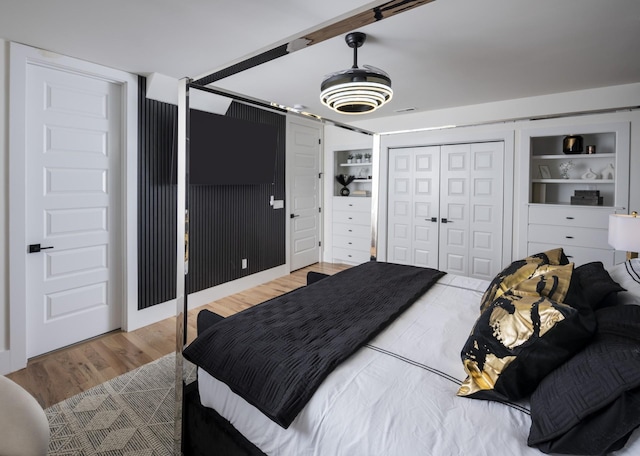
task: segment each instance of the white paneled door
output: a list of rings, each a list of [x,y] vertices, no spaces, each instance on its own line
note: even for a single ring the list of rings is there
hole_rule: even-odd
[[[390,178],[388,204],[389,219],[388,236],[388,257],[390,262],[436,268],[438,267],[438,252],[439,182],[440,146],[400,149],[391,149],[389,153],[389,174]]]
[[[296,270],[318,262],[320,254],[320,229],[321,219],[319,210],[320,206],[320,139],[321,129],[316,125],[301,122],[293,121],[289,125],[289,139],[287,143],[290,174],[290,188],[291,192],[289,212],[291,245],[290,256],[291,270]]]
[[[490,279],[501,270],[502,250],[504,147],[502,142],[481,143],[420,147],[389,150],[389,178],[387,242],[387,256],[391,262],[436,268],[450,273],[486,279]]]
[[[119,252],[120,201],[121,99],[120,86],[100,79],[37,65],[27,65],[26,145],[27,231],[27,290],[27,356],[32,357],[119,328],[121,324],[121,280],[117,272],[122,270]]]
[[[442,146],[441,188],[440,193],[441,208],[440,247],[440,268],[450,273],[491,280],[501,269],[503,212],[503,163],[504,147],[502,142],[488,142]]]

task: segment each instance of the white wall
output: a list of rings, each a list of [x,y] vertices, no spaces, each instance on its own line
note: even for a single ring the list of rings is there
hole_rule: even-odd
[[[383,138],[393,135],[404,136],[416,141],[415,145],[460,142],[468,142],[476,137],[480,139],[507,130],[513,130],[514,181],[518,175],[523,155],[519,149],[521,130],[529,128],[626,121],[631,123],[629,210],[640,210],[640,179],[634,179],[633,175],[640,172],[640,111],[628,108],[640,106],[640,84],[619,86],[513,100],[420,113],[406,114],[377,119],[364,119],[351,123],[361,128],[381,133]],[[521,197],[518,183],[514,182],[514,192],[512,257],[520,257],[523,253],[518,250],[519,236],[523,229],[518,223]],[[335,146],[326,140],[325,150],[336,150]],[[452,125],[459,127],[437,130],[426,129]],[[383,218],[385,212],[381,206],[379,213]],[[596,112],[608,110],[612,113],[600,114]],[[581,112],[590,112],[590,115],[577,115]],[[419,132],[407,132],[419,129],[424,130]],[[565,117],[568,112],[573,115]]]
[[[4,357],[9,357],[9,334],[8,330],[9,302],[8,295],[9,291],[8,282],[8,257],[7,253],[8,241],[8,174],[8,107],[9,79],[8,75],[9,69],[8,60],[9,56],[8,43],[0,38],[0,366]]]

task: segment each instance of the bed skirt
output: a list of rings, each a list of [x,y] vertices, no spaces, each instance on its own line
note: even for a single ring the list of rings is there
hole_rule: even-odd
[[[214,410],[201,405],[196,381],[183,387],[182,451],[184,456],[209,456],[213,453],[217,456],[265,456],[265,454],[252,444],[226,420]]]

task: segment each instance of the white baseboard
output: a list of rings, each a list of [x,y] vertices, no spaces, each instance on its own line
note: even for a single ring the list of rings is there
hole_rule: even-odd
[[[289,266],[285,264],[281,266],[257,273],[213,287],[197,292],[190,294],[187,300],[189,310],[199,307],[232,294],[237,293],[289,274]],[[131,331],[155,323],[164,319],[176,316],[177,311],[175,299],[135,312],[135,313],[129,317],[128,326],[122,330]]]
[[[14,371],[18,369],[13,368],[11,361],[11,354],[10,350],[0,351],[0,375],[5,375]]]

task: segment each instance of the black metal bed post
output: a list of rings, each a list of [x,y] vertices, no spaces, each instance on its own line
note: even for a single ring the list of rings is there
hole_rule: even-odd
[[[176,262],[177,267],[176,276],[176,340],[175,357],[176,361],[175,380],[174,438],[174,454],[178,455],[182,454],[181,446],[182,436],[183,402],[183,386],[184,382],[183,365],[183,350],[186,340],[187,298],[186,285],[188,270],[189,247],[188,200],[188,189],[189,177],[188,173],[189,151],[189,79],[185,77],[179,81],[178,94],[178,128],[177,151],[177,206],[176,219],[177,223]]]

